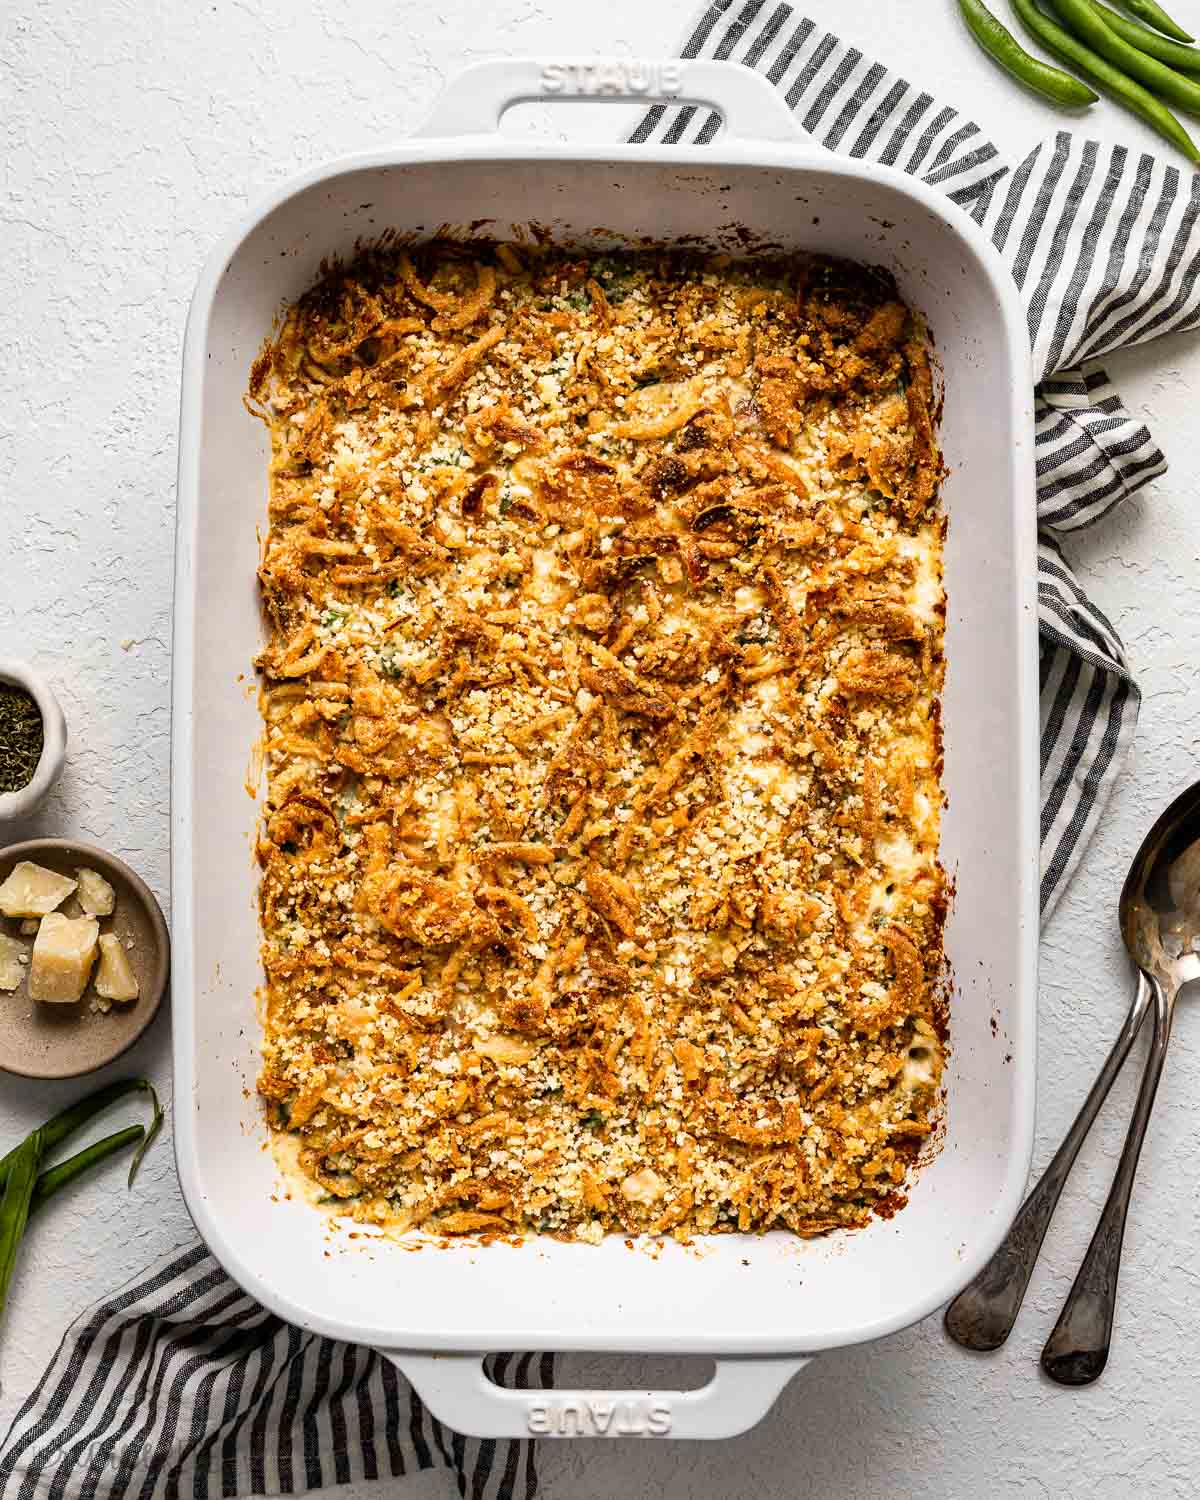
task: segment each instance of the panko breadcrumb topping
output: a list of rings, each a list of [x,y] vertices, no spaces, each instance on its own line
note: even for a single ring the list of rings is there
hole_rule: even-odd
[[[806,1237],[895,1211],[911,1163],[937,1117],[943,1048],[938,996],[946,883],[938,858],[943,599],[933,388],[924,332],[884,273],[812,257],[752,261],[663,253],[610,257],[527,245],[434,243],[410,254],[386,245],[324,272],[253,366],[249,401],[271,429],[270,522],[259,577],[271,637],[260,657],[269,792],[258,844],[265,999],[261,1095],[325,1198],[359,1220],[454,1235],[693,1233],[785,1227]]]

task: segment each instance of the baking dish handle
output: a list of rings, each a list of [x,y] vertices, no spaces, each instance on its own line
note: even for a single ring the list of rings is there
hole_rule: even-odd
[[[761,74],[741,64],[707,59],[638,60],[623,58],[581,61],[502,58],[474,64],[455,76],[435,102],[429,117],[413,132],[416,137],[498,136],[501,116],[512,105],[524,102],[597,101],[690,104],[715,110],[723,117],[726,137],[744,140],[795,142],[806,137],[777,90]]]
[[[805,1357],[724,1357],[716,1359],[714,1377],[700,1389],[685,1391],[513,1389],[497,1385],[484,1373],[482,1354],[445,1354],[382,1350],[407,1377],[436,1418],[463,1435],[486,1438],[641,1437],[687,1439],[721,1439],[739,1435],[756,1425],[768,1412],[785,1386],[810,1360]]]

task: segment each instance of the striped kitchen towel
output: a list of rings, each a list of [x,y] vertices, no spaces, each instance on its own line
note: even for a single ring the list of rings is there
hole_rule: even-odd
[[[538,1492],[534,1444],[468,1440],[434,1420],[396,1367],[373,1350],[326,1339],[283,1322],[241,1291],[201,1244],[163,1257],[121,1290],[89,1309],[70,1327],[36,1389],[23,1404],[0,1451],[0,1494],[7,1500],[91,1500],[94,1496],[165,1500],[291,1494],[357,1481],[395,1479],[437,1467],[451,1471],[460,1494],[473,1500],[528,1500]],[[550,1356],[499,1356],[488,1359],[489,1374],[501,1385],[526,1389],[550,1384]]]
[[[1042,908],[1048,914],[1084,849],[1130,747],[1140,699],[1116,631],[1078,585],[1058,538],[1093,523],[1166,467],[1148,431],[1126,411],[1097,361],[1105,352],[1200,322],[1200,179],[1150,157],[1060,134],[1017,164],[1007,163],[976,125],[774,0],[713,0],[689,30],[682,55],[729,58],[765,71],[808,130],[826,147],[900,167],[941,189],[984,227],[1008,261],[1024,295],[1040,384],[1036,397],[1042,712]],[[201,1246],[166,1258],[76,1320],[0,1449],[0,1495],[6,1499],[103,1495],[144,1499],[291,1493],[443,1466],[471,1500],[527,1500],[538,1488],[533,1444],[466,1441],[431,1418],[401,1375],[375,1352],[330,1341],[284,1324],[240,1291]],[[634,131],[633,140],[709,141],[719,122],[705,110],[652,107]],[[501,1383],[530,1386],[553,1382],[549,1356],[495,1358],[492,1373]]]

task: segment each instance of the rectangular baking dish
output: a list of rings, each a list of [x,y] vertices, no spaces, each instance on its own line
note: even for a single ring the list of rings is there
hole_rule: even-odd
[[[402,1367],[439,1418],[471,1434],[726,1436],[753,1425],[808,1356],[895,1332],[947,1302],[985,1262],[1017,1208],[1027,1173],[1033,1129],[1037,913],[1036,617],[1031,375],[1024,317],[1008,270],[968,217],[937,192],[899,173],[824,153],[801,135],[775,90],[752,71],[724,62],[623,63],[584,68],[529,62],[482,63],[453,83],[415,139],[311,171],[274,192],[211,256],[198,283],[186,333],[180,453],[173,689],[173,854],[176,1152],[183,1193],[200,1233],[231,1276],[278,1315],[311,1330],[380,1348]],[[256,1097],[258,949],[252,840],[257,808],[244,789],[259,726],[249,662],[263,639],[254,577],[266,500],[266,433],[241,406],[249,365],[281,305],[312,283],[321,260],[391,228],[420,237],[474,221],[484,234],[508,238],[533,222],[560,238],[612,244],[648,236],[736,247],[747,239],[886,265],[931,326],[944,372],[948,595],[944,860],[957,887],[946,938],[955,982],[945,1143],[917,1176],[907,1209],[860,1232],[807,1242],[779,1233],[630,1249],[616,1236],[595,1247],[539,1239],[521,1248],[424,1245],[419,1254],[384,1239],[346,1240],[309,1206],[282,1198]],[[721,111],[725,130],[710,146],[518,146],[499,135],[498,118],[512,101],[591,94],[705,102]],[[704,1354],[718,1360],[713,1382],[687,1394],[501,1391],[481,1374],[480,1353],[508,1348]]]

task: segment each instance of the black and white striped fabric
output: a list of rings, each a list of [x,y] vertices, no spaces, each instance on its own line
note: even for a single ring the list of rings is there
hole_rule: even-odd
[[[377,1352],[316,1336],[279,1320],[237,1287],[202,1245],[161,1258],[120,1291],[88,1310],[69,1329],[41,1380],[17,1416],[0,1453],[0,1494],[8,1500],[89,1500],[96,1495],[144,1500],[215,1500],[219,1497],[291,1494],[362,1480],[397,1479],[439,1466],[452,1472],[460,1494],[470,1500],[530,1500],[537,1492],[535,1445],[463,1438],[432,1418],[404,1377]],[[547,1386],[552,1373],[549,1355],[494,1356],[488,1369],[499,1384],[521,1388]]]
[[[1128,413],[1097,362],[1106,352],[1200,322],[1200,179],[1150,157],[1060,134],[1017,164],[1007,163],[975,124],[774,0],[712,0],[689,31],[681,54],[732,59],[760,69],[781,89],[806,130],[831,149],[893,165],[941,188],[991,235],[1024,293],[1039,385],[1036,398],[1042,713],[1042,909],[1048,915],[1079,858],[1130,749],[1140,697],[1113,626],[1081,590],[1059,544],[1069,532],[1092,524],[1166,467],[1151,435]],[[432,1420],[402,1376],[376,1353],[323,1339],[280,1322],[237,1288],[201,1246],[160,1262],[75,1322],[0,1450],[0,1494],[5,1500],[102,1495],[143,1500],[290,1493],[444,1466],[470,1500],[529,1500],[538,1487],[533,1444],[468,1441]],[[705,110],[654,107],[631,136],[634,141],[709,141],[719,122]],[[495,1359],[492,1373],[504,1385],[552,1384],[549,1355]]]
[[[976,124],[777,0],[711,0],[686,34],[682,56],[733,60],[761,71],[782,93],[805,130],[829,149],[899,168],[942,190],[983,227],[1010,265],[1025,302],[1037,376],[1036,418],[1041,656],[1041,905],[1047,918],[1077,864],[1130,750],[1141,698],[1114,627],[1080,587],[1059,543],[1068,533],[1096,522],[1167,466],[1148,430],[1125,409],[1098,362],[1106,353],[1200,323],[1200,176],[1144,154],[1059,133],[1018,163],[1007,162]],[[720,120],[707,109],[657,105],[648,110],[630,137],[634,141],[703,143],[714,139]]]

